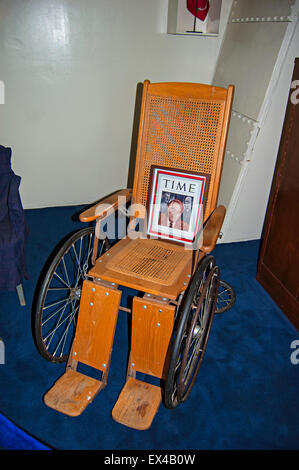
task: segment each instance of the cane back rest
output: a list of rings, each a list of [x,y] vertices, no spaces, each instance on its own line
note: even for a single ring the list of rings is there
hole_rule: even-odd
[[[149,189],[151,166],[153,165],[180,170],[203,173],[210,175],[207,197],[204,209],[203,220],[207,219],[216,206],[229,123],[234,87],[230,84],[227,89],[208,85],[189,83],[150,83],[147,79],[144,83],[137,149],[133,191],[133,202],[146,207]]]

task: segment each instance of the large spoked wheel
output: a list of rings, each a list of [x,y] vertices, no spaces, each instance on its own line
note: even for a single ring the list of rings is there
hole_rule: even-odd
[[[235,303],[236,297],[235,291],[234,290],[230,284],[222,280],[220,280],[218,293],[217,300],[216,308],[215,312],[216,314],[225,312],[232,308]]]
[[[175,332],[168,372],[165,384],[165,394],[164,399],[166,408],[174,408],[180,403],[184,402],[189,395],[193,386],[201,365],[206,348],[216,306],[217,296],[219,284],[219,269],[216,265],[214,257],[209,255],[202,260],[190,283],[189,287],[180,305],[177,317],[178,324],[175,328]]]
[[[75,330],[80,301],[81,291],[83,281],[87,278],[87,274],[92,265],[92,258],[95,227],[87,227],[76,232],[64,243],[55,256],[49,266],[42,280],[41,286],[37,297],[34,321],[34,332],[35,340],[38,350],[43,357],[49,361],[58,363],[66,361],[68,357]],[[108,240],[99,241],[98,248],[98,256],[108,249]]]

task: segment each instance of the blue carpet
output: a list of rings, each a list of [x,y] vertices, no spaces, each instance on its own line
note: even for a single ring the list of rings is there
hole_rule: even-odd
[[[31,307],[36,283],[43,265],[56,244],[69,233],[84,226],[72,217],[81,207],[62,207],[25,211],[30,231],[27,248],[27,261],[30,280],[23,282],[27,306],[21,307],[15,292],[0,292],[0,333],[5,345],[5,364],[0,365],[0,411],[14,423],[29,434],[54,449],[67,450],[184,449],[214,450],[299,449],[298,405],[299,365],[293,365],[290,360],[292,340],[298,339],[298,333],[255,279],[259,247],[259,241],[218,245],[213,253],[221,270],[222,278],[234,286],[237,296],[236,304],[229,312],[215,317],[205,358],[195,385],[188,400],[173,411],[161,406],[150,429],[142,432],[129,429],[111,420],[111,411],[125,381],[128,340],[128,328],[127,313],[119,313],[108,383],[106,387],[80,417],[73,418],[57,413],[44,405],[42,397],[64,371],[65,366],[51,363],[42,358],[36,350],[31,334]],[[123,306],[130,292],[124,291]]]
[[[0,449],[9,450],[52,450],[47,446],[46,446],[30,435],[17,426],[4,416],[0,412]]]

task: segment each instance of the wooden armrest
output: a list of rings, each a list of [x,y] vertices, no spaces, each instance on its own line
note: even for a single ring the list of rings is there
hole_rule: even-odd
[[[204,226],[203,231],[203,242],[200,250],[206,253],[210,253],[214,248],[216,244],[222,225],[225,216],[226,210],[224,206],[221,205],[215,209],[212,213]]]
[[[85,222],[90,222],[99,219],[103,218],[109,214],[115,211],[118,207],[119,202],[119,198],[122,198],[122,202],[126,202],[131,199],[132,189],[124,189],[118,191],[107,197],[99,201],[91,207],[82,213],[81,213],[79,217],[80,221]]]

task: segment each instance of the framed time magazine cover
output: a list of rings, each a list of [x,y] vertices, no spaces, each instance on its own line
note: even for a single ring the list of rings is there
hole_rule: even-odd
[[[148,200],[148,215],[147,234],[153,236],[167,239],[186,244],[192,244],[195,240],[202,220],[204,207],[206,202],[210,175],[202,173],[197,173],[152,166],[151,171],[150,186]]]

